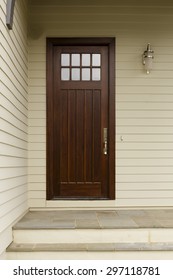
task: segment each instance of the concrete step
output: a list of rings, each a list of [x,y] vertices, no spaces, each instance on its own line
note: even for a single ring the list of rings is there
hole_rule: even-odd
[[[65,243],[45,244],[47,243],[41,244],[29,243],[23,243],[17,244],[13,242],[10,245],[7,249],[7,252],[55,252],[68,251],[66,252],[75,251],[128,251],[173,251],[173,243],[77,243],[79,244],[69,243],[70,244]]]
[[[13,242],[7,250],[7,259],[81,259],[151,259],[161,259],[173,259],[173,210],[160,210],[156,211],[148,210],[139,210],[97,211],[69,210],[67,211],[33,211],[27,213],[13,228]]]
[[[66,244],[67,243],[45,244],[26,243],[17,244],[13,242],[7,249],[6,257],[8,260],[21,259],[118,259],[173,259],[173,243],[84,243],[76,244],[72,243]]]
[[[14,243],[18,244],[22,243],[27,244],[54,244],[58,243],[59,244],[64,243],[68,244],[97,243],[155,243],[173,243],[173,228],[158,228],[156,229],[152,228],[146,228],[130,229],[132,228],[120,229],[115,228],[107,229],[96,229],[92,228],[84,229],[77,228],[73,229],[65,229],[63,228],[59,229],[55,228],[49,229],[40,228],[36,229],[13,229],[13,238]]]

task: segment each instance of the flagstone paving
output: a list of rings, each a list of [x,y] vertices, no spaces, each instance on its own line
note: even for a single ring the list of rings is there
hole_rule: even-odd
[[[129,210],[101,211],[75,210],[65,210],[63,211],[32,211],[27,213],[14,227],[14,229],[52,229],[56,228],[57,229],[78,229],[91,228],[95,229],[130,228],[134,229],[141,228],[173,228],[173,210]]]

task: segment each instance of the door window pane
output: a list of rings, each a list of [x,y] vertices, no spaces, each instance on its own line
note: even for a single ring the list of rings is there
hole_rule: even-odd
[[[61,66],[70,66],[70,55],[68,54],[61,54]]]
[[[93,68],[92,71],[92,80],[95,81],[100,81],[101,79],[101,73],[100,68]]]
[[[70,69],[68,68],[61,68],[61,80],[64,81],[69,81],[70,79]]]
[[[83,68],[82,71],[82,80],[85,81],[89,81],[90,79],[90,68]]]
[[[101,66],[101,55],[99,54],[92,54],[92,66]]]
[[[72,66],[80,66],[80,54],[72,54]]]
[[[82,54],[82,66],[90,66],[90,54]]]
[[[72,81],[79,81],[80,79],[80,68],[72,68]]]

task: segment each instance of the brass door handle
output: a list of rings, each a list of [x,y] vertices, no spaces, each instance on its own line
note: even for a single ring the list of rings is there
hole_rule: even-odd
[[[107,155],[107,141],[104,141],[104,145],[103,152],[104,155]]]

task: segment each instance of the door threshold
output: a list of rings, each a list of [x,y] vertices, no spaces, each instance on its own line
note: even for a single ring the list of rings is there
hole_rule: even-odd
[[[103,200],[103,201],[107,200],[111,200],[108,198],[98,198],[88,197],[82,198],[84,197],[80,198],[68,198],[60,197],[56,197],[54,198],[48,201],[52,201],[51,200],[53,201],[57,201],[61,200],[66,201],[90,201],[90,200],[94,201],[98,201]]]

